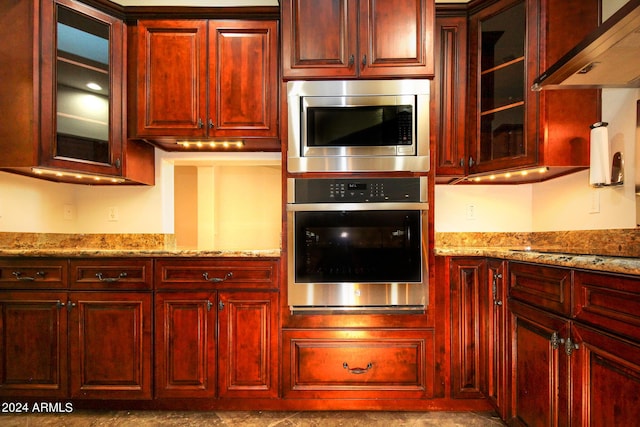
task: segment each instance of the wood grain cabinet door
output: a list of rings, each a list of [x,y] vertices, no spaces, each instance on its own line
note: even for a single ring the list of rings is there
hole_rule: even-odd
[[[528,426],[569,426],[569,404],[568,399],[570,386],[569,377],[569,358],[564,349],[562,341],[569,337],[570,321],[514,300],[510,300],[509,305],[511,316],[512,363],[511,394],[512,418],[509,425]]]
[[[206,135],[207,107],[207,20],[139,20],[137,27],[137,84],[136,93],[137,105],[136,136],[165,136],[202,137]]]
[[[17,291],[0,293],[0,396],[15,398],[28,397],[64,398],[68,396],[67,327],[66,292],[21,292]]]
[[[282,51],[283,73],[285,78],[328,77],[356,77],[358,69],[356,64],[357,46],[357,0],[310,1],[306,0],[283,0],[281,4],[282,24]]]
[[[155,303],[155,392],[157,398],[176,398],[215,397],[216,361],[216,296],[215,292],[156,292]]]
[[[262,137],[277,136],[278,87],[277,69],[278,65],[278,34],[276,21],[231,20],[211,20],[209,24],[209,95],[207,123],[209,136],[220,137],[244,137],[249,136]]]
[[[219,394],[221,398],[256,397],[268,398],[277,396],[277,321],[278,294],[274,292],[219,292],[218,311],[219,330],[218,367]]]
[[[384,76],[388,77],[417,76],[425,78],[434,76],[434,45],[433,34],[435,19],[434,2],[430,0],[359,0],[359,55],[357,59],[362,77],[377,77]]]
[[[152,293],[100,292],[71,292],[68,303],[69,313],[69,329],[71,376],[71,397],[76,398],[126,399],[150,399],[152,395],[151,383],[152,353],[151,343],[152,317],[151,309]]]

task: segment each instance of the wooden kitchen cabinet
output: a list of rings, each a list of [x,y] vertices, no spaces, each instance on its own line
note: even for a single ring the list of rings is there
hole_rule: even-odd
[[[530,174],[520,180],[540,180],[588,167],[589,163],[589,126],[599,120],[599,96],[597,90],[577,90],[534,92],[531,87],[536,77],[598,26],[598,0],[501,0],[496,2],[481,2],[470,10],[469,31],[470,66],[469,71],[468,158],[464,160],[468,175],[480,175],[498,171],[539,167],[550,168],[545,174]],[[501,176],[496,182],[504,182]]]
[[[465,175],[465,163],[467,148],[466,132],[467,84],[467,13],[466,6],[455,9],[450,6],[446,8],[436,5],[436,13],[434,37],[435,43],[434,55],[436,72],[433,79],[431,95],[431,132],[436,145],[436,178],[438,182],[447,183]]]
[[[151,381],[152,377],[152,292],[70,292],[67,307],[69,311],[69,330],[70,394],[72,398],[83,399],[152,399]]]
[[[136,65],[130,75],[133,83],[130,95],[130,136],[147,139],[164,149],[173,151],[179,148],[175,141],[205,141],[204,148],[208,147],[207,141],[244,141],[248,150],[279,150],[278,133],[278,23],[273,20],[140,20],[132,30],[132,59]],[[237,149],[233,144],[225,150]]]
[[[156,356],[156,397],[161,398],[187,398],[208,397],[231,398],[272,398],[277,396],[278,352],[278,263],[274,260],[221,259],[161,259],[156,262],[156,283],[157,287],[155,308],[156,318],[155,340]]]
[[[286,0],[281,2],[283,77],[287,79],[329,78],[430,77],[434,76],[433,50],[434,0],[338,0],[318,2],[299,0]]]
[[[434,330],[350,330],[345,328],[328,330],[287,330],[283,332],[283,388],[285,397],[295,398],[332,399],[376,399],[429,398],[434,396]]]
[[[507,299],[508,264],[505,260],[489,259],[487,263],[486,282],[489,286],[488,316],[487,323],[488,330],[486,380],[481,388],[502,419],[507,419],[508,401],[508,368],[509,364],[508,351],[508,336],[509,326]]]
[[[485,387],[487,368],[487,351],[489,338],[487,329],[490,303],[486,278],[487,274],[487,261],[482,258],[452,258],[449,262],[450,275],[451,307],[451,335],[452,397],[459,398],[482,398]]]
[[[215,291],[191,292],[163,292],[156,292],[155,301],[155,397],[160,398],[180,398],[215,397],[216,389],[216,319],[217,307]]]
[[[1,291],[0,299],[0,396],[7,398],[33,397],[62,399],[68,396],[69,388],[67,349],[67,291]]]
[[[3,123],[0,130],[0,148],[3,154],[0,160],[0,169],[55,181],[90,184],[111,184],[115,183],[154,184],[154,148],[144,142],[127,140],[124,121],[125,93],[125,26],[122,20],[74,0],[61,0],[49,1],[29,0],[19,2],[3,2],[0,6],[0,61],[5,65],[0,72],[0,108],[3,113]],[[89,89],[88,83],[98,84],[99,88]]]

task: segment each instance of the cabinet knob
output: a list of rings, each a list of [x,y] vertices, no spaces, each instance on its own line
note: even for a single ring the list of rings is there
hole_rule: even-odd
[[[208,125],[209,129],[213,129],[214,127],[214,123],[212,119],[209,119],[208,121]]]
[[[204,124],[201,118],[198,118],[197,125],[198,128],[201,129],[204,127]]]
[[[362,65],[365,66],[367,65],[367,59],[366,55],[367,54],[363,55],[362,61]]]
[[[355,61],[355,57],[352,53],[352,55],[350,55],[348,63],[350,68],[352,66],[353,66]]]
[[[475,164],[475,163],[472,157],[469,157],[469,159],[468,164],[470,168],[474,166]]]
[[[225,305],[225,304],[221,299],[218,303],[218,307],[219,311],[222,311],[224,309]]]

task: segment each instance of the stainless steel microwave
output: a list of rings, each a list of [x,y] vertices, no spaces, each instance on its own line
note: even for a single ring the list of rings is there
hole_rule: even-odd
[[[424,172],[429,170],[429,96],[430,82],[426,80],[355,80],[351,81],[302,81],[288,82],[287,89],[288,113],[288,171],[293,172],[333,172],[401,171]]]

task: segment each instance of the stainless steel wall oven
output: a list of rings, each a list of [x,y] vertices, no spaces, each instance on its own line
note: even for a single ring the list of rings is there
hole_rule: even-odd
[[[427,177],[384,178],[289,178],[287,194],[288,236],[288,301],[292,311],[411,311],[424,312],[427,302],[427,212]]]

